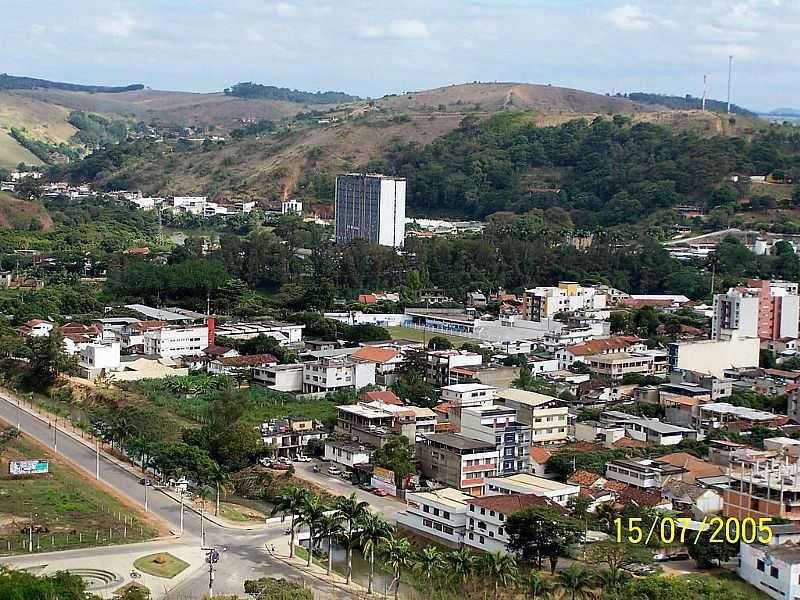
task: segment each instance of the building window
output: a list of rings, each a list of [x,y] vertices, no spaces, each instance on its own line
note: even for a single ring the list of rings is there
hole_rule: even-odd
[[[485,508],[483,507],[481,507],[481,512],[480,510],[481,515],[485,515],[486,513]]]
[[[443,518],[447,520],[451,519],[450,518],[450,513],[447,511],[443,511],[442,514]]]
[[[430,511],[430,507],[427,505],[423,505],[423,510],[425,513],[429,513]]]
[[[470,532],[468,536],[470,540],[473,540],[474,539],[474,535],[473,532]]]
[[[428,528],[432,528],[432,521],[428,519],[423,519],[423,525]]]
[[[773,566],[770,569],[770,576],[774,578],[778,578],[779,576],[779,569]]]

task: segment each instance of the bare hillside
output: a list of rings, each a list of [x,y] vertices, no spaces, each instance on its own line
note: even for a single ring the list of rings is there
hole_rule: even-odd
[[[471,84],[456,85],[386,97],[379,100],[378,104],[387,108],[411,110],[436,109],[442,105],[448,109],[495,111],[503,109],[523,109],[550,112],[593,113],[632,113],[657,111],[658,107],[641,104],[622,98],[612,97],[579,90],[546,85],[511,83],[475,83]]]

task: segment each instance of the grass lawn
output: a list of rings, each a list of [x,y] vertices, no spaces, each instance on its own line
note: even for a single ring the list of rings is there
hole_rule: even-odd
[[[305,547],[301,546],[295,546],[295,556],[304,560],[307,562],[308,558],[308,551]],[[327,558],[322,558],[317,555],[318,550],[316,550],[315,555],[313,559],[313,563],[323,568],[327,569]],[[339,572],[334,568],[334,572]],[[340,573],[343,575],[346,573]]]
[[[139,591],[145,594],[145,597],[149,597],[150,592],[149,588],[139,583],[135,582],[130,582],[130,583],[119,588],[115,592],[116,596],[123,597],[126,593],[130,593],[134,591]]]
[[[220,505],[220,516],[231,521],[244,523],[253,522],[263,522],[267,516],[262,513],[241,505],[232,503],[222,502]]]
[[[188,563],[168,553],[158,553],[140,557],[134,561],[134,567],[139,570],[147,574],[163,578],[173,578],[188,567]]]
[[[718,570],[713,572],[708,573],[708,577],[722,581],[733,591],[743,594],[754,600],[769,600],[770,596],[757,588],[751,585],[734,574],[730,572],[722,570]]]
[[[159,535],[156,527],[136,509],[125,504],[102,487],[96,487],[92,478],[77,471],[53,455],[28,436],[23,435],[8,441],[0,450],[2,461],[49,458],[49,474],[11,478],[5,463],[0,478],[0,555],[27,552],[29,535],[24,531],[33,513],[34,531],[32,537],[34,551],[46,551],[143,541]]]
[[[422,342],[429,340],[434,336],[447,338],[456,348],[465,342],[472,343],[478,343],[479,341],[475,339],[452,335],[448,335],[422,330],[399,326],[387,327],[393,339],[404,339],[413,341]]]

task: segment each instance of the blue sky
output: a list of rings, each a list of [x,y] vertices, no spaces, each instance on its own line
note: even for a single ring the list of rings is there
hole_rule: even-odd
[[[5,44],[0,57],[0,71],[74,82],[116,84],[140,82],[154,88],[213,92],[240,81],[252,81],[308,90],[331,89],[372,96],[476,80],[548,83],[599,92],[638,91],[701,95],[703,74],[710,77],[710,96],[725,99],[728,54],[734,54],[733,101],[759,110],[800,104],[800,1],[796,0],[394,0],[49,0],[37,4],[26,0],[3,0],[1,29]]]

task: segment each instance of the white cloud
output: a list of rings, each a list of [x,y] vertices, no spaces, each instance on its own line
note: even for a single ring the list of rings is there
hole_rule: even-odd
[[[362,37],[373,39],[383,38],[392,39],[428,39],[430,36],[430,31],[425,23],[419,20],[413,20],[400,19],[391,21],[386,25],[379,25],[375,24],[362,27],[359,32]]]
[[[605,17],[617,27],[625,31],[636,32],[646,31],[652,27],[651,21],[646,18],[639,6],[629,4],[625,4],[612,9]]]
[[[119,14],[97,22],[96,28],[99,33],[116,37],[129,37],[137,27],[137,21],[131,16],[127,14]]]
[[[285,2],[279,2],[275,7],[275,11],[278,16],[286,18],[298,16],[300,13],[300,9],[295,6]]]

